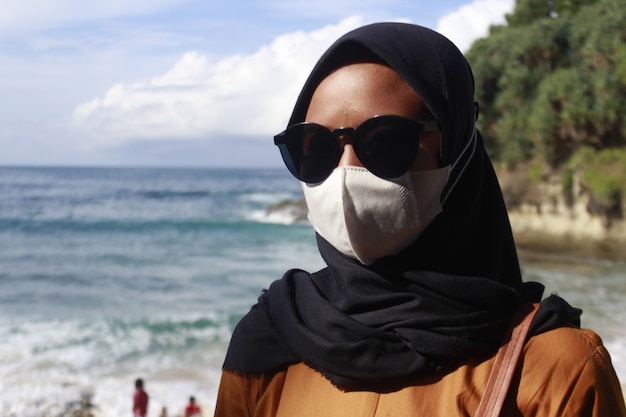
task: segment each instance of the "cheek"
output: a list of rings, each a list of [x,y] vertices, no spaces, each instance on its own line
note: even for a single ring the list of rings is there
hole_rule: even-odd
[[[439,168],[440,142],[440,132],[436,131],[437,132],[430,132],[423,135],[420,141],[420,149],[413,164],[410,169],[410,171],[422,171],[431,170]]]

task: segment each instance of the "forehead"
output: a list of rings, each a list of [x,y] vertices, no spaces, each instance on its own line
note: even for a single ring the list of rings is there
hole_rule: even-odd
[[[398,73],[388,66],[380,63],[354,63],[340,67],[322,79],[314,91],[307,110],[306,121],[321,122],[313,119],[332,120],[340,119],[335,123],[344,123],[340,120],[350,121],[359,118],[366,119],[376,115],[393,114],[416,119],[422,119],[428,117],[429,113],[421,99],[411,87]]]

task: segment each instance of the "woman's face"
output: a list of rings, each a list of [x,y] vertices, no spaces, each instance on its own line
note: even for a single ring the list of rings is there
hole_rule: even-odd
[[[396,115],[418,120],[433,120],[432,116],[416,92],[390,67],[376,63],[358,63],[342,67],[329,75],[320,83],[314,92],[306,116],[306,121],[320,124],[332,130],[345,127],[355,128],[368,119],[378,115]],[[432,170],[439,167],[440,131],[421,133],[420,148],[410,171]],[[350,136],[342,136],[343,153],[337,166],[363,166],[354,152]]]

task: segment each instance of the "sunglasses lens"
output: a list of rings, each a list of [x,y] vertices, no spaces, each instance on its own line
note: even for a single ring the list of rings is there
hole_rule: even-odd
[[[419,125],[411,123],[400,123],[399,119],[392,122],[381,123],[376,119],[370,119],[377,122],[361,128],[362,132],[360,140],[355,141],[355,149],[360,160],[373,174],[383,178],[396,178],[408,171],[413,163],[419,149],[419,143],[420,129]]]
[[[318,183],[324,181],[336,167],[343,151],[343,146],[338,139],[339,135],[347,134],[352,137],[352,142],[357,156],[365,168],[379,177],[389,179],[399,177],[408,171],[412,165],[418,152],[420,135],[423,130],[423,123],[399,116],[385,115],[371,118],[362,123],[357,129],[341,128],[333,132],[321,125],[313,123],[303,123],[292,126],[275,137],[275,142],[279,147],[285,164],[293,175],[300,180],[307,183]]]
[[[291,173],[301,181],[309,183],[317,183],[326,179],[337,165],[341,152],[340,145],[330,131],[322,126],[311,124],[294,125],[283,133],[279,145],[283,159]]]

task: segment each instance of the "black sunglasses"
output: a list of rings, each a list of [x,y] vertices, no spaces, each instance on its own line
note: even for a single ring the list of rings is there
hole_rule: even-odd
[[[274,137],[274,142],[279,148],[283,159],[290,172],[299,180],[308,183],[318,183],[324,181],[336,167],[343,152],[339,139],[342,135],[349,135],[356,154],[363,166],[375,175],[384,179],[396,178],[407,172],[413,163],[418,152],[420,136],[422,132],[439,130],[438,121],[418,121],[395,115],[381,115],[368,119],[356,128],[339,128],[332,131],[324,126],[314,123],[302,122],[289,127],[284,131]]]

